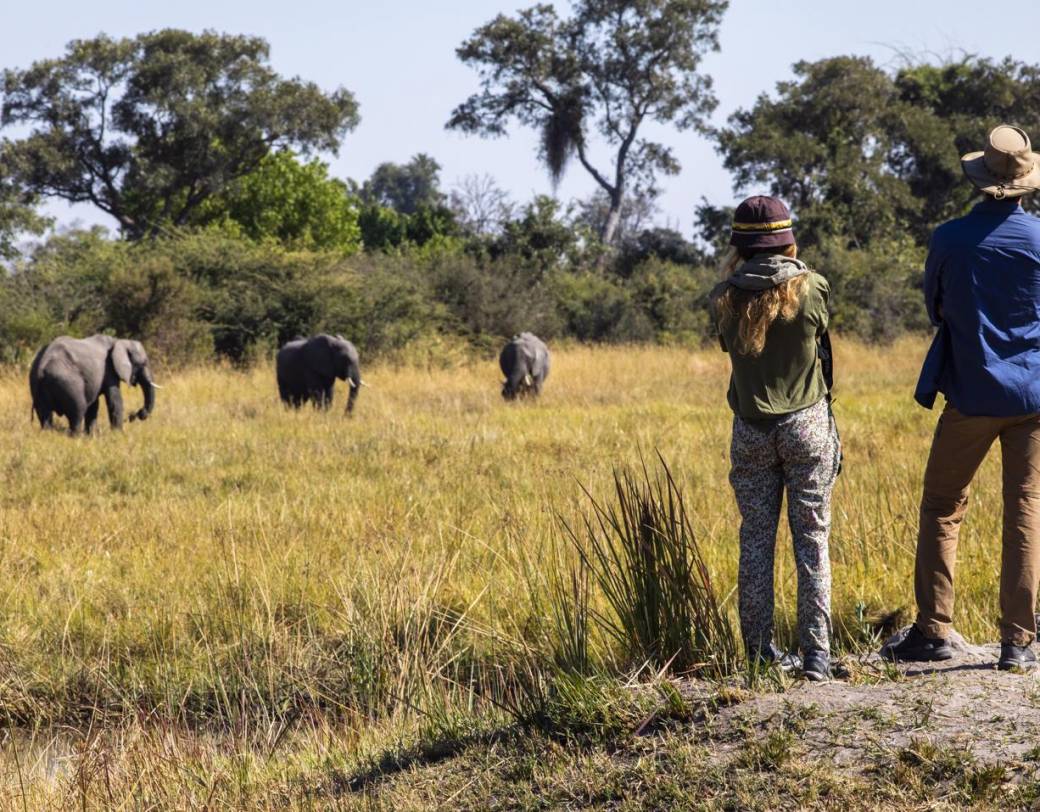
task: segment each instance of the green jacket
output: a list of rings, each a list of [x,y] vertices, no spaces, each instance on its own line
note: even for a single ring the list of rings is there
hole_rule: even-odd
[[[768,262],[777,269],[778,278],[787,279],[807,272],[808,278],[798,313],[789,321],[778,319],[770,326],[763,351],[759,356],[744,355],[737,351],[737,323],[716,324],[723,350],[729,353],[732,367],[728,396],[729,404],[735,413],[748,420],[764,420],[779,417],[811,406],[827,395],[819,351],[818,339],[827,329],[829,318],[828,309],[829,285],[824,277],[795,261],[776,258]],[[713,301],[731,282],[727,281],[718,286],[713,294]],[[752,282],[754,289],[762,289],[763,285]],[[756,263],[761,257],[755,257],[748,264]],[[759,261],[756,266],[760,271],[763,263]],[[760,274],[752,279],[762,279]]]

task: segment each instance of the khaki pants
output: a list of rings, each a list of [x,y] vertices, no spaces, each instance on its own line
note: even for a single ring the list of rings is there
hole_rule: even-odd
[[[1040,569],[1040,415],[1005,418],[964,416],[948,404],[938,422],[925,474],[916,562],[915,589],[918,611],[917,626],[927,637],[947,637],[951,628],[954,598],[954,575],[959,528],[967,507],[970,482],[994,441],[1000,438],[1003,476],[1003,529],[1000,586],[1001,640],[1023,646],[1032,642],[1036,634],[1034,614]]]

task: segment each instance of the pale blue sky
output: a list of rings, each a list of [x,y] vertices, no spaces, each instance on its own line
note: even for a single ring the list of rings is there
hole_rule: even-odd
[[[282,73],[311,79],[328,89],[343,85],[355,93],[360,103],[362,123],[331,162],[335,175],[364,179],[381,160],[403,161],[423,150],[443,164],[442,178],[447,188],[469,173],[490,173],[519,201],[553,190],[535,156],[533,133],[517,129],[507,138],[487,141],[443,130],[452,107],[477,88],[475,74],[456,60],[453,50],[472,30],[495,15],[534,4],[497,0],[403,0],[379,3],[354,0],[183,0],[164,3],[136,0],[55,0],[34,3],[6,1],[0,24],[0,67],[25,67],[35,59],[60,55],[67,41],[105,32],[118,37],[162,27],[258,34],[271,42],[272,64]],[[714,119],[720,122],[789,75],[791,63],[844,53],[869,54],[884,65],[894,62],[900,49],[943,54],[963,51],[1040,63],[1040,41],[986,15],[981,5],[970,0],[786,0],[733,0],[721,32],[721,52],[706,59],[704,68],[714,77],[720,104]],[[719,205],[733,201],[730,182],[709,142],[694,134],[663,130],[661,139],[673,146],[684,168],[680,176],[665,180],[661,219],[690,235],[693,209],[702,194]],[[594,184],[577,165],[572,166],[557,193],[565,199],[590,193]],[[62,222],[106,222],[106,218],[87,207],[51,206]]]

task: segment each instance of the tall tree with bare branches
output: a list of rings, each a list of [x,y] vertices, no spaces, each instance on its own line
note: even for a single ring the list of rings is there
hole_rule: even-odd
[[[501,14],[474,32],[456,51],[460,59],[478,70],[482,88],[454,110],[447,127],[484,136],[502,136],[511,120],[535,129],[541,134],[540,157],[557,183],[571,159],[575,157],[609,197],[610,208],[600,236],[608,244],[614,240],[626,194],[635,187],[652,188],[658,174],[676,174],[680,167],[669,147],[640,135],[647,122],[670,123],[682,130],[701,127],[716,104],[710,77],[698,72],[704,54],[718,49],[718,28],[729,0],[575,0],[570,17],[560,17],[552,5],[537,5],[510,17]],[[612,152],[608,163],[594,159],[591,134],[597,133]]]

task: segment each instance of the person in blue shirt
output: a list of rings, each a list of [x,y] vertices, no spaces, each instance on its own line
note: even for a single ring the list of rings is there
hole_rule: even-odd
[[[953,657],[949,642],[954,600],[954,576],[959,529],[967,506],[970,483],[992,444],[999,439],[1002,453],[1004,514],[1000,590],[1001,669],[1030,669],[1037,664],[1031,645],[1037,633],[1034,612],[1040,575],[1040,220],[1021,208],[1022,197],[1040,188],[1040,155],[1033,152],[1028,135],[1020,128],[1002,124],[991,132],[985,149],[962,157],[963,170],[985,197],[965,216],[940,225],[932,236],[925,271],[925,300],[930,319],[938,329],[923,365],[914,399],[930,409],[941,392],[945,398],[925,472],[915,570],[916,621],[902,640],[885,650],[895,660],[930,661]]]

